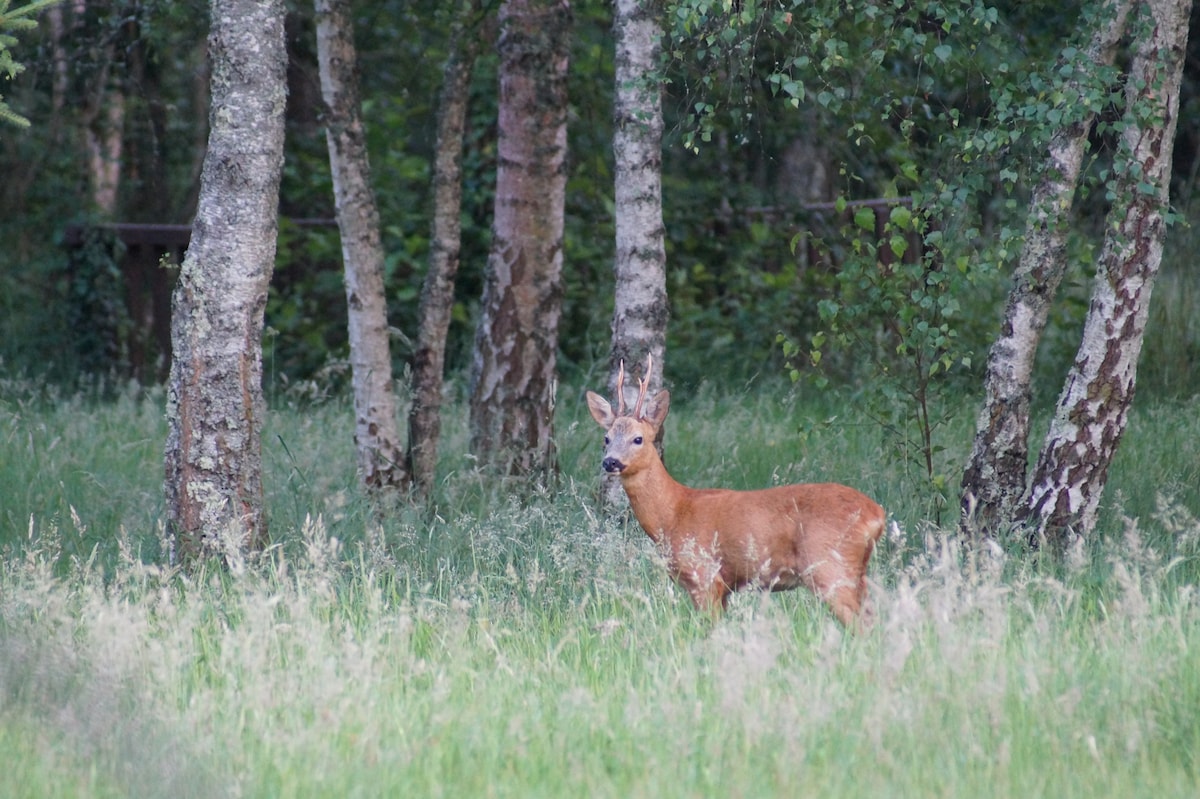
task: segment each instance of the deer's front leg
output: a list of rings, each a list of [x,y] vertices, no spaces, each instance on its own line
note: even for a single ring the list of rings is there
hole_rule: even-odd
[[[721,561],[715,553],[697,545],[694,539],[686,542],[672,558],[672,572],[677,582],[687,590],[695,606],[714,617],[719,616],[726,606],[730,588],[721,576]]]

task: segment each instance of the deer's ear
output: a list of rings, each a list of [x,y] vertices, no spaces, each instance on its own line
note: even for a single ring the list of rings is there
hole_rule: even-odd
[[[609,402],[599,395],[590,391],[586,391],[586,400],[591,415],[600,426],[607,430],[611,427],[616,417]]]
[[[647,401],[642,413],[642,418],[648,423],[657,429],[661,427],[669,411],[670,398],[670,394],[668,390],[663,389],[656,393],[655,396]]]

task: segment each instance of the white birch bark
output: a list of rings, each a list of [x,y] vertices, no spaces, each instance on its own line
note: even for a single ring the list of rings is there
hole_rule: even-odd
[[[1033,187],[1023,246],[1009,295],[1000,332],[989,353],[985,379],[985,398],[978,417],[973,447],[962,480],[963,525],[973,535],[994,536],[1010,525],[1026,489],[1032,372],[1039,342],[1054,298],[1066,269],[1066,244],[1075,192],[1096,113],[1094,109],[1052,135],[1040,182]],[[1101,9],[1099,23],[1087,49],[1087,61],[1104,68],[1113,64],[1132,0],[1112,0]],[[1063,90],[1067,96],[1084,94],[1078,79]]]
[[[319,70],[322,94],[326,109],[326,132],[344,265],[355,418],[355,439],[359,477],[368,490],[375,492],[406,487],[409,479],[399,435],[391,359],[384,280],[384,259],[378,208],[372,187],[358,85],[357,62],[349,0],[315,0]]]
[[[622,360],[631,375],[640,375],[648,355],[653,355],[650,394],[662,387],[668,309],[661,177],[663,121],[658,73],[662,31],[655,0],[616,0],[613,26],[615,39],[614,174],[615,212],[614,307],[607,396],[615,396],[617,373]],[[604,475],[604,496],[609,505],[620,502],[624,494],[616,475]],[[637,395],[637,380],[629,380],[625,402],[631,408]],[[661,428],[656,445],[662,450]]]
[[[661,388],[668,315],[661,177],[663,121],[658,67],[661,31],[654,4],[645,0],[617,0],[614,30],[616,40],[614,132],[615,190],[615,295],[609,389],[615,390],[617,371],[622,359],[631,371],[644,364],[648,353],[654,356],[651,391]]]
[[[1165,237],[1171,166],[1191,0],[1151,0],[1140,5],[1139,17],[1133,26],[1138,41],[1126,84],[1126,105],[1114,179],[1117,202],[1109,218],[1081,344],[1062,391],[1034,475],[1022,515],[1031,527],[1031,544],[1047,541],[1059,552],[1092,533],[1109,468],[1124,431],[1135,388],[1136,372],[1153,286],[1161,261]]]

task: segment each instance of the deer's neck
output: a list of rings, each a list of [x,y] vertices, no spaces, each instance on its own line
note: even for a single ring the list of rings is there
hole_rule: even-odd
[[[655,453],[648,466],[632,474],[622,476],[622,483],[636,517],[647,534],[656,542],[660,540],[664,533],[672,530],[680,506],[689,490],[670,476],[660,458]]]

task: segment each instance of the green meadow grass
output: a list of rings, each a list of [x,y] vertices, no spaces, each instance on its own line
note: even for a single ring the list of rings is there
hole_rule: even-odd
[[[9,387],[0,400],[0,761],[6,796],[107,796],[512,796],[684,797],[705,796],[1188,797],[1200,786],[1200,601],[1194,580],[1200,540],[1200,409],[1195,401],[1137,409],[1113,472],[1101,533],[1084,557],[1055,569],[1026,556],[964,554],[950,526],[929,522],[937,498],[876,427],[820,401],[799,399],[774,385],[752,385],[726,395],[707,389],[677,404],[668,423],[668,467],[684,482],[749,487],[801,480],[838,480],[860,487],[890,509],[895,524],[872,569],[877,622],[865,635],[849,636],[804,592],[737,595],[727,616],[714,624],[693,611],[636,525],[598,510],[594,499],[601,434],[576,401],[559,400],[560,484],[518,492],[485,478],[466,455],[462,408],[448,414],[442,471],[432,509],[370,506],[355,491],[350,415],[343,402],[276,409],[263,439],[273,548],[259,561],[191,575],[179,574],[161,561],[162,397],[131,392],[105,404]],[[946,471],[965,456],[973,411],[946,428]]]

